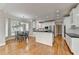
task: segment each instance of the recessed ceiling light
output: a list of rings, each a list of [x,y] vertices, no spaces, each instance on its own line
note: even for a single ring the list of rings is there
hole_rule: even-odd
[[[46,18],[49,18],[47,15]]]
[[[38,16],[35,16],[35,18],[38,18]]]
[[[57,9],[56,12],[59,13],[61,11]]]
[[[57,17],[59,17],[59,14],[57,14]]]
[[[14,13],[11,13],[12,15],[18,17],[23,18],[27,18],[28,19],[32,18],[32,16],[27,14],[17,13],[18,12]]]
[[[24,19],[24,16],[23,17]]]

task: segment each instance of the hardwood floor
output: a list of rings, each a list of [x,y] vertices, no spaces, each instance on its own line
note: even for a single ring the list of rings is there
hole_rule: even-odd
[[[73,54],[70,49],[68,45],[67,46],[67,42],[60,36],[57,36],[55,39],[54,44],[53,42],[53,47],[52,48],[53,54],[58,55],[73,55]]]
[[[50,46],[49,46],[36,42],[34,37],[29,37],[29,40],[27,44],[26,41],[20,40],[22,41],[17,41],[13,39],[11,40],[6,41],[6,45],[5,46],[1,46],[0,49],[0,54],[3,55],[72,55],[72,53],[69,49],[67,45],[65,40],[62,40],[64,39],[60,36],[57,36],[55,39],[52,47]]]

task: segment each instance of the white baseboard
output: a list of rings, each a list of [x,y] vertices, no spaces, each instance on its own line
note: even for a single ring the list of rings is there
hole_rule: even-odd
[[[1,46],[5,45],[5,41],[4,43],[0,43],[0,47]]]
[[[6,37],[6,41],[7,40],[15,39],[15,36],[9,36],[11,37]]]

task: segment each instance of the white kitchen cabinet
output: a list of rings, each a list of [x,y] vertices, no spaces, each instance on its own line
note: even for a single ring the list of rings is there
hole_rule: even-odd
[[[71,17],[70,16],[68,17],[64,17],[64,21],[63,25],[67,26],[66,27],[66,32],[71,26]]]
[[[79,54],[79,38],[71,38],[72,42],[72,49],[74,53],[75,54]]]
[[[79,55],[79,38],[77,38],[71,37],[68,35],[67,34],[65,39],[70,49],[75,55]]]
[[[64,18],[64,25],[66,25],[66,32],[70,31],[69,30],[69,27],[70,29],[72,25],[75,25],[77,29],[79,26],[79,4],[77,7],[71,10],[70,15],[70,16]],[[66,35],[66,40],[68,44],[68,45],[73,53],[75,54],[79,54],[79,38],[69,37],[71,36]],[[77,30],[75,31],[73,32],[79,34],[79,30]]]
[[[71,20],[72,25],[76,25],[76,27],[79,27],[79,4],[77,7],[72,9],[70,13],[70,17],[72,17]]]
[[[37,42],[51,46],[52,46],[53,41],[54,37],[53,39],[53,33],[51,32],[33,32],[34,37],[35,35],[36,41]]]

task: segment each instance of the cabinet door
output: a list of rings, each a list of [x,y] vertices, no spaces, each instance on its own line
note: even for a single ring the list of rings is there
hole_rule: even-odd
[[[72,40],[72,50],[73,50],[75,54],[79,54],[79,38],[71,38]]]
[[[79,26],[79,7],[76,8],[72,10],[73,12],[73,18],[72,21],[73,19],[73,24],[77,26],[78,28]]]

